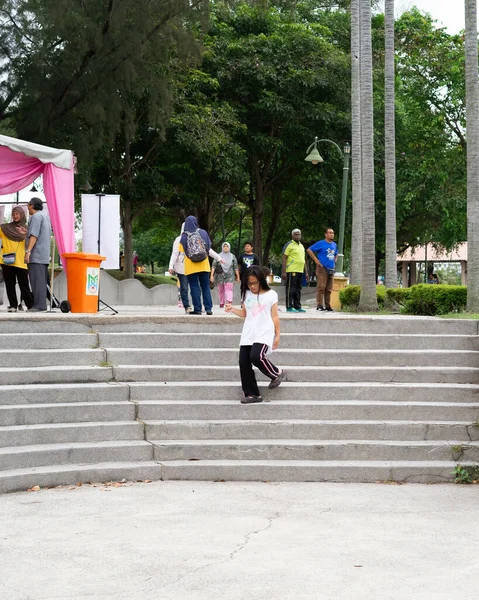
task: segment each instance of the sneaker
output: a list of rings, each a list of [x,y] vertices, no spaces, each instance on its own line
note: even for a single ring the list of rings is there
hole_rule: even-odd
[[[318,311],[326,311],[326,307],[319,305],[318,305],[316,309]]]
[[[7,312],[17,312],[17,308],[8,306],[7,308]]]
[[[188,314],[192,312],[194,310],[190,307],[186,307],[188,308],[185,308],[185,314]]]
[[[202,314],[200,310],[200,312],[197,312],[193,310],[194,311],[191,311],[187,314],[192,315],[200,315]]]
[[[334,309],[330,306],[328,306],[324,309],[329,312],[334,312]]]
[[[241,401],[242,404],[259,403],[263,401],[263,400],[262,396],[250,395],[249,396],[245,396]]]
[[[206,311],[206,314],[209,315],[213,315],[213,312],[211,311]]]
[[[219,308],[224,308],[224,304],[219,304]]]
[[[287,307],[286,312],[290,312],[295,313],[300,312],[296,309],[292,308],[288,308]]]
[[[296,309],[298,311],[296,312],[305,313],[306,311],[306,310],[302,308]]]
[[[278,387],[282,382],[282,381],[286,379],[286,373],[283,369],[280,374],[274,379],[272,380],[268,386],[269,389],[274,389]]]
[[[22,304],[21,303],[18,307],[18,311],[24,311],[24,308]]]

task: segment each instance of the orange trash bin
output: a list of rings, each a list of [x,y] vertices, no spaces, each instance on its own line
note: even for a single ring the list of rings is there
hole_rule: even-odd
[[[71,313],[94,313],[98,312],[98,307],[100,280],[100,264],[106,257],[95,254],[79,252],[81,253],[66,253],[62,255],[66,262],[66,268],[68,300],[71,306]]]

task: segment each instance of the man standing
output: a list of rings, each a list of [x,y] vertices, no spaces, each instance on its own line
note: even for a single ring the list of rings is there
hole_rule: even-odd
[[[305,255],[305,249],[301,242],[301,231],[295,228],[292,232],[292,240],[286,244],[283,249],[282,264],[282,279],[286,279],[286,308],[287,312],[306,312],[301,305],[301,295],[303,272],[308,276]]]
[[[29,277],[34,300],[33,307],[29,309],[29,312],[37,312],[46,311],[48,266],[50,259],[50,242],[52,230],[49,217],[43,211],[43,203],[41,199],[36,197],[31,199],[28,205],[28,209],[30,217],[28,227],[26,242],[25,262],[28,264]]]
[[[317,292],[317,310],[324,311],[333,311],[330,303],[331,293],[334,281],[335,266],[338,254],[337,244],[334,241],[334,229],[327,227],[324,232],[326,238],[317,242],[308,248],[307,252],[316,264]]]

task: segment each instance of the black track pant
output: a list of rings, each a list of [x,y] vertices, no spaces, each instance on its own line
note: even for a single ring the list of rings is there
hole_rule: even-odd
[[[266,356],[269,347],[265,344],[255,343],[251,346],[240,346],[239,362],[241,378],[242,388],[245,396],[253,395],[258,396],[260,395],[253,367],[254,364],[262,373],[272,380],[279,376],[281,371],[274,365],[269,360]]]
[[[303,273],[299,273],[288,272],[286,275],[286,308],[289,309],[289,308],[300,309],[301,307],[301,297],[302,281]]]
[[[18,300],[16,290],[16,286],[17,280],[21,294],[21,299],[24,301],[27,308],[31,308],[33,305],[33,296],[30,289],[28,273],[27,269],[20,268],[12,265],[6,265],[2,264],[2,270],[8,299],[10,308],[18,308]]]

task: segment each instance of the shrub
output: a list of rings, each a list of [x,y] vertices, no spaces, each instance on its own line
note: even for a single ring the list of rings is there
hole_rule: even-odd
[[[341,308],[345,307],[357,309],[359,302],[360,296],[361,286],[357,285],[349,285],[339,292],[339,297],[341,304]],[[385,287],[381,285],[377,285],[376,288],[378,304],[383,307],[386,295],[386,291]]]
[[[423,315],[431,316],[436,315],[441,315],[465,310],[467,303],[467,286],[461,286],[420,284],[411,287],[408,300],[406,302],[405,309],[408,314]]]
[[[390,301],[395,303],[401,306],[405,306],[406,303],[410,296],[411,288],[387,288],[386,291],[386,298]]]

